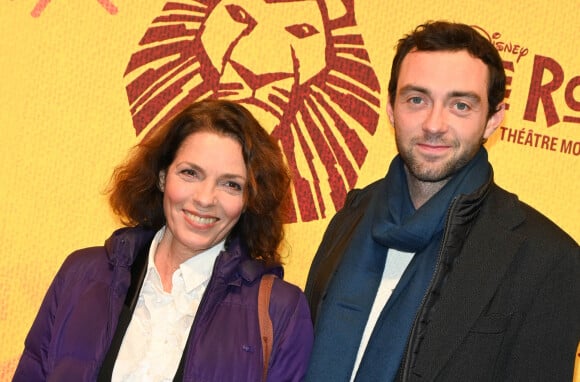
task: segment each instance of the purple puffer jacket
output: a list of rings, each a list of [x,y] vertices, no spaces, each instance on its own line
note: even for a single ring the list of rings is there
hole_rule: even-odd
[[[130,282],[130,267],[136,254],[145,246],[149,247],[155,232],[140,228],[123,228],[113,233],[104,246],[78,250],[67,258],[50,286],[25,342],[25,348],[14,376],[14,382],[55,381],[95,381],[115,331],[118,319]],[[216,260],[212,276],[196,316],[189,341],[184,370],[184,381],[202,382],[207,381],[260,381],[263,368],[261,345],[257,313],[257,294],[261,275],[268,271],[261,263],[250,259],[235,238]],[[313,341],[313,329],[306,300],[299,288],[277,278],[273,285],[269,312],[273,323],[274,339],[269,368],[268,381],[301,381],[305,373]]]

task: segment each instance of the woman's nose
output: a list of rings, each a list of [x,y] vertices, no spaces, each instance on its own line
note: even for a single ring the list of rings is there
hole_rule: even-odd
[[[210,206],[216,203],[216,192],[215,188],[211,182],[205,181],[197,183],[194,194],[193,193],[194,202],[201,206]]]

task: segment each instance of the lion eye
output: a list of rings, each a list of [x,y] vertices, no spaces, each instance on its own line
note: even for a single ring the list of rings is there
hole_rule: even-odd
[[[285,29],[289,32],[295,36],[299,38],[305,38],[313,35],[319,33],[319,32],[315,27],[310,24],[302,23],[304,24],[297,24],[289,26],[288,25]]]
[[[234,4],[230,4],[225,7],[228,12],[234,21],[245,24],[249,25],[257,23],[248,12],[242,7]]]

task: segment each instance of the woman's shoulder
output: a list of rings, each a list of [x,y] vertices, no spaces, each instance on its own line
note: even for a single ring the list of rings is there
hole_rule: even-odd
[[[55,277],[55,283],[65,285],[74,285],[77,283],[83,283],[88,281],[102,278],[104,274],[110,274],[110,268],[109,263],[104,246],[96,246],[76,250],[66,257]]]
[[[276,277],[273,282],[270,299],[271,311],[275,316],[276,312],[283,314],[297,314],[307,313],[308,317],[310,317],[306,298],[301,288],[294,284],[280,278]]]
[[[298,286],[283,279],[284,273],[282,266],[267,267],[263,262],[258,260],[247,258],[239,264],[238,270],[238,274],[244,281],[242,282],[243,290],[242,295],[247,299],[255,299],[259,292],[260,285],[264,282],[266,277],[273,276],[273,280],[270,292],[270,312],[279,313],[291,311],[298,309],[303,309],[302,304],[307,305],[305,296],[302,289]]]
[[[61,267],[61,271],[66,271],[77,270],[83,268],[92,268],[103,263],[107,263],[107,258],[105,246],[95,246],[78,249],[67,256]]]
[[[143,246],[149,246],[155,232],[151,230],[137,227],[125,227],[114,231],[105,241],[103,245],[94,246],[78,249],[68,255],[60,269],[64,271],[87,268],[90,269],[98,269],[104,266],[114,266],[118,265],[125,266],[131,266],[134,256]]]
[[[59,270],[57,277],[69,277],[78,274],[86,276],[101,272],[109,267],[111,263],[111,247],[122,238],[119,234],[121,230],[117,230],[101,245],[80,248],[75,250],[66,257]]]
[[[276,296],[282,297],[293,298],[298,298],[303,292],[301,288],[294,284],[279,277],[274,277],[274,280],[272,290],[272,294],[276,294]]]

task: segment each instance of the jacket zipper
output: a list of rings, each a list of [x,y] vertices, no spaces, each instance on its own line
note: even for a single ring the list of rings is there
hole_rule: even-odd
[[[186,341],[182,357],[187,357],[186,351],[192,350],[188,346],[193,339],[194,338],[196,325],[200,319],[201,316],[204,311],[207,304],[208,296],[210,291],[210,287],[213,288],[215,283],[216,274],[216,270],[218,267],[218,262],[220,262],[222,258],[221,253],[216,260],[213,267],[209,282],[203,295],[193,320],[192,324],[190,328],[190,333]],[[188,359],[184,358],[183,370],[183,374],[184,380],[186,374],[185,372],[187,364]]]
[[[408,339],[404,358],[402,364],[402,372],[401,381],[407,381],[409,378],[410,367],[409,360],[410,359],[413,346],[411,346],[414,342],[419,318],[425,307],[425,304],[434,287],[434,280],[436,280],[438,275],[441,271],[441,261],[443,250],[448,239],[449,229],[452,213],[458,203],[459,197],[455,197],[447,211],[447,215],[445,221],[445,228],[440,247],[438,252],[436,266],[428,288],[421,301],[420,307],[416,313],[413,322],[412,328]]]

